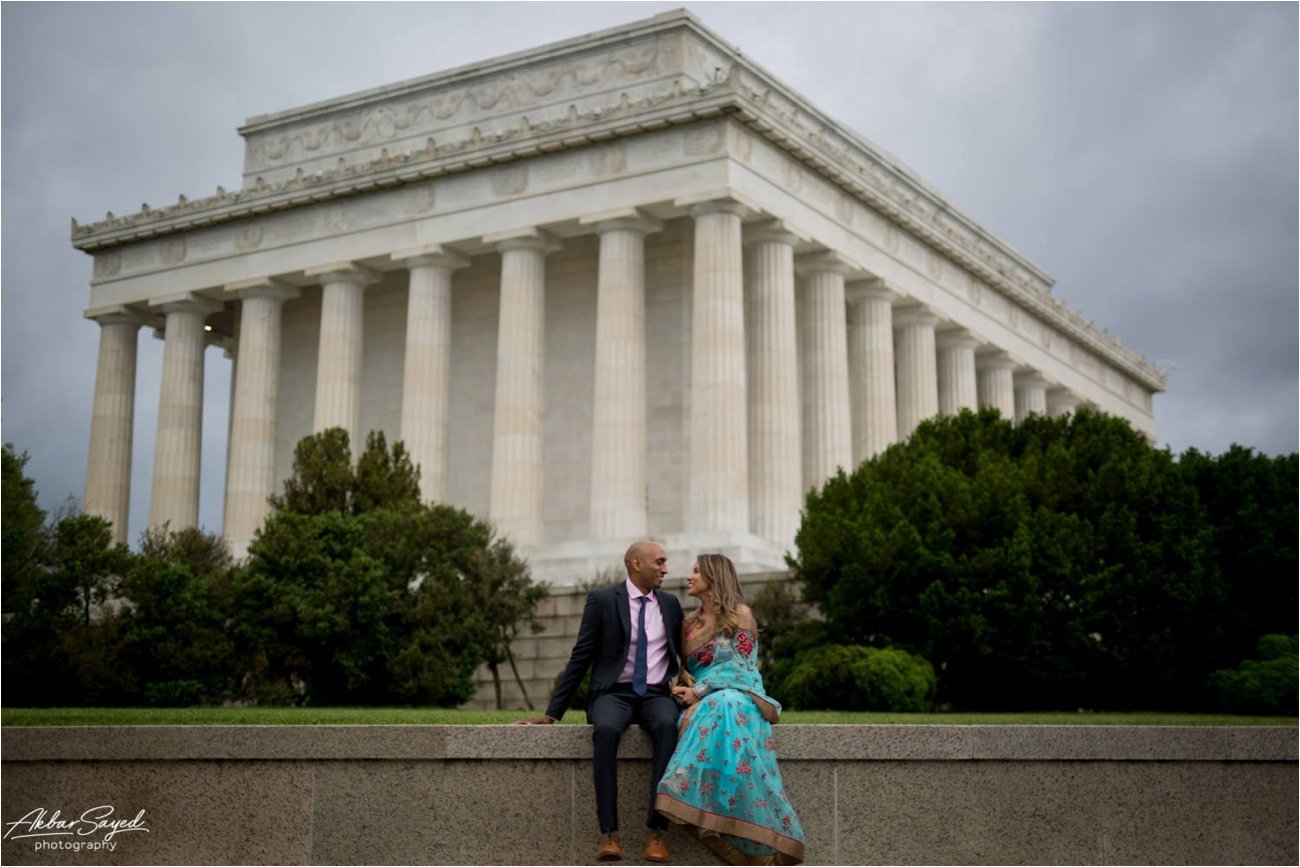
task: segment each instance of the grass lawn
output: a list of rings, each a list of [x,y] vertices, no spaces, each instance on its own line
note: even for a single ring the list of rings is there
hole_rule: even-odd
[[[372,708],[196,707],[192,708],[5,708],[0,711],[0,722],[3,726],[68,725],[408,725],[448,724],[453,725],[509,724],[540,712],[469,710],[430,708]],[[789,711],[782,715],[785,723],[802,724],[1063,725],[1252,725],[1297,726],[1297,718],[1167,713],[1105,713],[1079,712],[902,714],[819,711]],[[564,724],[585,724],[585,714],[573,710],[565,716]]]

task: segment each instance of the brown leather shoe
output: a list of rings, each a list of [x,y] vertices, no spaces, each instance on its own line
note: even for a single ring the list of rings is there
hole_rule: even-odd
[[[602,835],[600,839],[596,856],[596,861],[611,861],[622,860],[623,855],[618,835],[614,833]]]
[[[643,854],[645,860],[660,863],[668,863],[670,859],[667,838],[663,832],[651,830],[648,835]]]

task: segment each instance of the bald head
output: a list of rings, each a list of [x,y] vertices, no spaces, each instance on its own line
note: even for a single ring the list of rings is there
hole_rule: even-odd
[[[626,551],[624,559],[625,566],[628,571],[629,575],[631,575],[634,560],[640,559],[644,561],[647,557],[647,548],[654,543],[644,541],[639,541],[633,543]]]
[[[640,588],[647,593],[659,587],[667,573],[667,559],[663,549],[659,544],[651,541],[639,541],[630,545],[625,554],[625,565],[628,577]]]

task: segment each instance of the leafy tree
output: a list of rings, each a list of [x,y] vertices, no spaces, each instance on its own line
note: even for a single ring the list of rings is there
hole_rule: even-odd
[[[110,522],[98,516],[81,514],[67,516],[51,529],[46,559],[44,585],[51,601],[61,612],[55,628],[63,657],[73,673],[74,696],[64,698],[61,703],[82,704],[108,704],[125,702],[130,694],[132,675],[121,664],[118,619],[112,604],[123,574],[133,559],[125,545],[113,542]]]
[[[285,482],[282,494],[272,497],[272,509],[306,515],[335,511],[347,514],[360,514],[384,506],[420,502],[419,471],[411,462],[403,443],[396,441],[390,451],[383,432],[373,431],[368,435],[366,447],[353,467],[348,432],[341,428],[330,428],[320,433],[302,438],[295,448],[292,475]]]
[[[94,613],[100,611],[116,593],[121,573],[131,559],[125,546],[112,542],[111,523],[98,516],[79,514],[62,519],[53,529],[47,555],[47,567],[50,584],[71,600],[77,611],[77,619],[82,626],[89,627]]]
[[[1258,635],[1286,633],[1294,628],[1297,605],[1297,526],[1300,522],[1297,510],[1297,454],[1270,458],[1235,444],[1218,458],[1192,449],[1180,456],[1179,467],[1197,491],[1212,526],[1214,556],[1227,592],[1222,610],[1224,635],[1223,652],[1216,663],[1227,667],[1253,652]]]
[[[260,675],[282,679],[286,689],[304,688],[303,700],[315,704],[358,704],[382,699],[382,681],[376,677],[385,656],[393,653],[398,614],[396,603],[405,588],[404,577],[385,569],[385,564],[363,546],[364,521],[333,511],[311,516],[288,513],[272,514],[250,547],[250,558],[236,591],[241,630],[268,666]]]
[[[120,621],[123,661],[136,680],[135,699],[150,705],[184,705],[221,703],[234,693],[235,648],[229,632],[229,614],[233,605],[232,563],[223,538],[190,528],[174,532],[164,526],[142,533],[139,555],[125,574],[120,586],[123,603]]]
[[[18,455],[11,444],[4,444],[2,455],[2,477],[0,481],[0,551],[3,562],[0,570],[3,580],[3,610],[7,614],[12,611],[11,604],[20,588],[31,582],[39,566],[45,543],[45,512],[38,504],[34,481],[25,476],[25,467],[29,459],[27,454]]]
[[[1124,421],[1086,410],[1058,419],[1035,416],[1016,426],[989,410],[927,421],[907,440],[809,494],[792,567],[804,584],[805,599],[824,612],[827,639],[844,644],[897,645],[936,663],[940,700],[968,708],[1178,706],[1198,692],[1221,640],[1221,609],[1226,596],[1211,554],[1212,542],[1205,509],[1168,452],[1154,449]]]
[[[109,603],[120,575],[131,559],[125,546],[113,544],[110,523],[96,516],[70,513],[45,527],[46,514],[37,506],[35,485],[23,472],[27,459],[6,446],[3,451],[3,522],[4,596],[3,666],[6,701],[12,704],[45,705],[98,703],[122,700],[131,679],[116,663],[117,637],[115,617]]]
[[[348,462],[348,436],[338,429],[301,440],[295,452],[295,472],[251,545],[248,565],[237,574],[233,631],[244,662],[240,693],[251,700],[344,704],[392,703],[456,705],[473,696],[475,669],[490,657],[511,661],[508,645],[521,623],[531,623],[537,600],[545,592],[531,583],[526,567],[504,542],[494,542],[491,528],[462,510],[419,502],[418,474],[400,442],[389,448],[382,434],[372,434],[354,469]]]
[[[483,658],[488,629],[474,577],[477,559],[490,534],[486,527],[462,511],[443,506],[407,505],[353,516],[332,512],[310,516],[286,512],[272,514],[250,547],[250,559],[237,587],[239,635],[258,663],[249,673],[254,696],[278,695],[311,704],[425,703],[455,706],[473,696],[473,673]]]
[[[533,634],[544,629],[537,617],[537,605],[548,596],[548,588],[532,582],[526,563],[515,556],[513,546],[505,539],[496,539],[477,558],[478,586],[488,630],[488,637],[485,649],[486,662],[492,674],[497,708],[504,709],[499,665],[507,662],[527,707],[533,706],[520,675],[511,647],[521,628],[526,626]]]
[[[341,428],[330,428],[320,433],[302,438],[295,447],[292,474],[284,483],[282,493],[271,497],[272,508],[277,511],[285,511],[303,515],[316,515],[331,511],[350,512],[351,495],[355,480],[352,470],[349,437],[347,431]]]
[[[358,514],[378,508],[406,503],[416,503],[420,502],[419,471],[412,463],[403,443],[398,440],[389,451],[384,434],[380,431],[373,431],[368,435],[366,448],[357,462],[352,500],[353,513]]]

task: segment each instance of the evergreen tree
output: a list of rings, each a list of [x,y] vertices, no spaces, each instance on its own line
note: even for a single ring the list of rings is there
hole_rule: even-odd
[[[345,429],[331,428],[317,434],[302,438],[295,447],[292,474],[284,483],[282,493],[271,497],[272,508],[276,511],[285,511],[303,515],[315,515],[333,511],[348,513],[351,508],[351,500],[355,479],[352,469],[349,436]]]
[[[294,473],[250,547],[250,559],[238,576],[235,591],[235,634],[247,666],[241,689],[254,700],[328,704],[403,703],[453,705],[465,702],[475,692],[474,671],[488,658],[509,658],[508,643],[520,623],[530,623],[543,590],[532,583],[525,564],[493,536],[492,528],[460,509],[419,502],[418,473],[400,441],[389,448],[382,434],[372,433],[354,469],[349,463],[347,433],[336,429],[302,440],[295,451]]]
[[[113,543],[110,523],[97,516],[70,513],[46,527],[46,514],[37,504],[35,484],[23,473],[27,458],[7,446],[3,450],[3,599],[5,623],[3,633],[3,682],[7,704],[14,706],[74,705],[123,702],[130,693],[131,675],[118,662],[118,624],[110,602],[132,557],[124,546]]]
[[[140,553],[121,581],[123,603],[120,622],[123,662],[134,678],[133,699],[139,703],[164,706],[220,703],[234,695],[236,662],[234,643],[230,635],[230,614],[233,607],[232,563],[223,538],[191,528],[179,531],[158,527],[141,535]]]
[[[17,455],[12,445],[4,444],[2,455],[2,477],[0,481],[0,556],[3,560],[0,570],[3,582],[3,609],[6,614],[11,613],[22,589],[29,586],[39,568],[46,542],[45,526],[46,514],[38,504],[34,481],[25,476],[25,467],[29,459],[28,454]]]
[[[805,597],[825,615],[824,638],[836,643],[902,647],[935,663],[941,701],[967,708],[1186,707],[1194,703],[1206,676],[1223,659],[1229,591],[1216,558],[1212,517],[1190,480],[1167,451],[1153,448],[1123,420],[1084,410],[1063,418],[1033,417],[1016,426],[988,410],[923,422],[911,438],[810,493],[791,566],[804,583]]]

